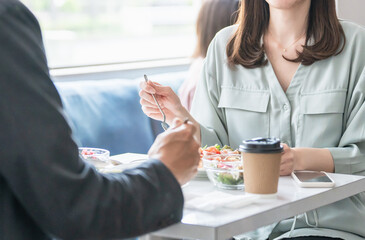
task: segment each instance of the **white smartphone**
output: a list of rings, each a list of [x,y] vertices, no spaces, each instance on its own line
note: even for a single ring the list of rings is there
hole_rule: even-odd
[[[297,182],[299,186],[304,187],[318,187],[316,188],[322,187],[329,188],[334,186],[335,184],[334,180],[325,172],[321,171],[295,171],[291,174],[293,178],[296,182]]]

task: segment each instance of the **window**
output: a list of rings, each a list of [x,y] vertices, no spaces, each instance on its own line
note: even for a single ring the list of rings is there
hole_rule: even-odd
[[[201,4],[201,0],[88,0],[23,0],[24,4],[28,6],[38,19],[43,31],[43,37],[50,68],[58,68],[80,66],[100,65],[117,63],[186,57],[191,55],[195,46],[195,21]]]

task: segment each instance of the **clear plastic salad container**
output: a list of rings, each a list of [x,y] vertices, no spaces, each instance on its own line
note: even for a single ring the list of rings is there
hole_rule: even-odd
[[[223,189],[244,189],[243,171],[244,172],[240,154],[226,153],[222,153],[220,154],[206,154],[202,156],[203,166],[206,171],[208,177],[211,182],[217,187]]]

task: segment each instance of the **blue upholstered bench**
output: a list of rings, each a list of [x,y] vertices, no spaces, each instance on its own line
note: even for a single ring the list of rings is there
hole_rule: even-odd
[[[139,82],[143,80],[142,77],[137,79],[114,79],[91,81],[55,82],[55,84],[61,96],[64,106],[66,116],[72,128],[74,137],[79,146],[104,148],[110,150],[112,155],[128,152],[142,153],[146,153],[152,144],[157,134],[163,131],[160,124],[144,115],[139,102]],[[186,76],[187,72],[176,72],[164,74],[156,75],[151,75],[150,79],[172,87],[176,91]]]

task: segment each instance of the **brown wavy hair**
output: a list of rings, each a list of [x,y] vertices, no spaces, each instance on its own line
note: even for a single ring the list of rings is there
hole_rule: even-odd
[[[261,42],[261,39],[268,27],[270,15],[268,3],[264,0],[246,0],[242,4],[237,22],[239,25],[237,30],[228,43],[226,50],[229,66],[240,65],[247,68],[254,68],[263,66],[267,64],[267,59],[265,59],[265,53],[264,46]],[[317,61],[322,60],[341,53],[345,45],[346,41],[345,35],[342,27],[337,17],[335,0],[312,0],[309,12],[308,21],[308,26],[306,36],[306,42],[301,53],[297,51],[297,58],[293,59],[288,59],[283,56],[286,60],[293,62],[300,62],[304,65],[310,65]],[[309,39],[313,39],[310,45],[308,45]]]
[[[237,22],[238,16],[239,4],[239,0],[206,0],[200,9],[196,23],[197,44],[194,52],[193,57],[201,57],[205,58],[209,44],[219,30],[220,30]]]

